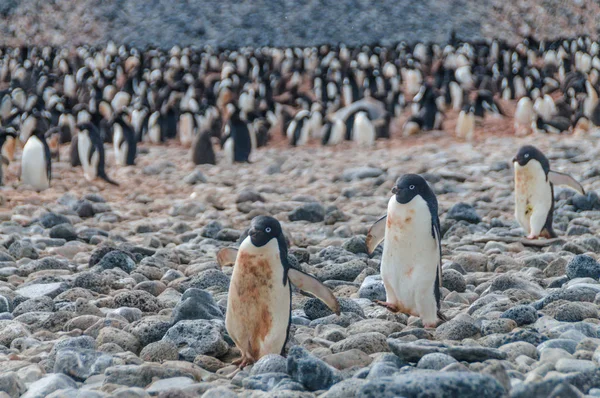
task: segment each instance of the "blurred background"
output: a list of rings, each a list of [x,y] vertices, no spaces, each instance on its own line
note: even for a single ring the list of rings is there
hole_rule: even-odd
[[[311,45],[344,42],[349,45],[380,43],[387,44],[402,40],[444,42],[453,28],[461,39],[470,40],[491,37],[514,42],[530,34],[538,38],[572,37],[582,34],[596,37],[600,23],[600,8],[598,0],[522,0],[518,1],[492,0],[469,1],[461,0],[434,1],[380,0],[256,0],[248,1],[226,0],[151,0],[137,1],[115,0],[0,0],[0,42],[4,45],[40,44],[71,45],[104,43],[111,39],[119,43],[168,47],[175,45],[207,45],[233,47],[248,45]]]

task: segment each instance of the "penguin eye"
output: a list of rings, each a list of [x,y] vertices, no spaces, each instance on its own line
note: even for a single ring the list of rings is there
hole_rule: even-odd
[[[410,190],[414,190],[415,188],[415,186],[414,185],[410,185],[409,188]]]
[[[266,227],[265,230],[266,233],[270,233],[271,232],[271,228],[270,227]]]
[[[529,158],[530,155],[527,153],[525,154],[524,155],[525,158]]]

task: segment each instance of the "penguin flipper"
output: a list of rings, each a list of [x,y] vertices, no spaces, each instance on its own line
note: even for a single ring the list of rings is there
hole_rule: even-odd
[[[371,227],[368,232],[366,240],[367,251],[370,256],[380,243],[384,240],[385,236],[385,230],[386,226],[387,214],[375,222]]]
[[[238,250],[233,248],[223,248],[218,251],[217,256],[217,261],[220,267],[222,268],[226,266],[232,266],[235,264],[238,252]]]
[[[578,192],[582,195],[585,195],[585,191],[582,185],[571,176],[567,174],[554,171],[548,171],[548,178],[551,183],[555,185],[565,185],[570,187]]]
[[[290,282],[300,289],[307,292],[311,293],[325,303],[335,314],[340,315],[340,306],[338,301],[333,294],[331,290],[314,277],[303,272],[293,268],[289,268],[288,275]]]

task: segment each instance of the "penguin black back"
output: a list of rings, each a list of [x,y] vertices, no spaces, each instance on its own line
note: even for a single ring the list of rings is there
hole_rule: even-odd
[[[194,137],[194,140],[192,146],[192,160],[195,165],[206,164],[216,164],[216,159],[210,135],[207,131],[202,131]]]

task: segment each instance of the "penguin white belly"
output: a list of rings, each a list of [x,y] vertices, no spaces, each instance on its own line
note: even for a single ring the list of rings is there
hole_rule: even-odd
[[[126,158],[126,150],[124,150],[123,136],[123,132],[122,127],[118,124],[114,124],[114,130],[113,145],[115,154],[115,158],[116,164],[122,166],[126,164],[125,160]]]
[[[375,142],[375,129],[372,123],[366,116],[361,114],[362,115],[357,115],[354,125],[354,139],[359,145],[364,146],[373,146]]]
[[[462,104],[463,95],[462,90],[459,84],[455,82],[450,82],[449,85],[450,93],[452,102],[452,106],[454,110],[458,110],[461,108]]]
[[[422,321],[426,324],[434,324],[437,319],[437,305],[434,293],[434,287],[440,255],[436,241],[433,235],[431,214],[426,201],[419,196],[415,196],[408,204],[399,204],[394,195],[388,203],[388,207],[384,245],[381,264],[381,275],[384,282],[388,303],[395,304],[399,311],[421,317]]]
[[[160,143],[160,134],[161,136],[160,130],[160,126],[158,125],[153,125],[149,130],[148,135],[150,142],[156,144]]]
[[[251,359],[256,360],[267,354],[280,354],[287,338],[287,329],[290,317],[290,286],[288,281],[283,286],[283,268],[280,258],[277,240],[273,239],[263,247],[256,247],[251,243],[251,239],[247,237],[240,246],[230,283],[226,316],[226,327],[230,336],[245,355]]]
[[[180,137],[180,141],[182,145],[187,146],[191,146],[193,139],[194,134],[193,131],[194,130],[193,125],[194,124],[193,115],[189,114],[185,114],[181,116],[179,129]]]
[[[84,172],[84,176],[86,180],[91,181],[95,179],[97,175],[98,154],[96,150],[90,160],[89,154],[92,148],[92,143],[88,135],[84,133],[80,133],[78,136],[78,152],[81,164]]]
[[[45,153],[44,147],[41,141],[36,136],[32,136],[28,140],[23,149],[21,164],[21,181],[25,184],[29,185],[37,191],[41,191],[47,189],[50,185],[46,168]]]
[[[232,138],[228,138],[224,144],[223,149],[226,161],[231,164],[233,164],[234,160],[234,142]]]
[[[346,129],[345,124],[340,120],[336,120],[333,125],[332,128],[331,135],[328,144],[331,145],[335,145],[339,144],[344,141],[345,137]]]
[[[552,191],[543,169],[539,162],[533,160],[528,162],[525,166],[515,165],[515,217],[527,235],[539,236],[545,224],[548,214],[552,207]]]

